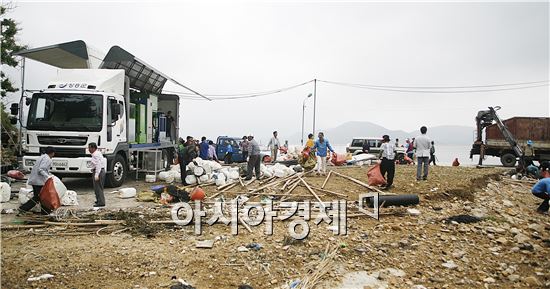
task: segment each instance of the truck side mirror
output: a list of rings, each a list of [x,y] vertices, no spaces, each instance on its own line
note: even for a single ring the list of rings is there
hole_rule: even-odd
[[[121,112],[121,108],[119,104],[118,103],[114,103],[113,106],[113,114],[117,116],[117,117],[120,116]]]
[[[16,116],[18,115],[19,109],[19,104],[17,103],[12,103],[10,107],[10,111],[11,115]]]

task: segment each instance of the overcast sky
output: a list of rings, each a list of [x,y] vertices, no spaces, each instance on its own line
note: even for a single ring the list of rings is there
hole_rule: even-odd
[[[149,3],[47,3],[15,2],[17,8],[8,15],[21,23],[20,43],[35,47],[81,39],[105,52],[113,45],[119,45],[168,75],[204,94],[227,94],[263,91],[286,87],[313,79],[392,86],[465,86],[549,80],[549,3],[414,3],[302,2],[298,3],[248,2],[225,3],[221,2]],[[502,105],[501,116],[549,116],[549,86],[528,89],[494,92],[449,94],[406,93],[368,90],[317,83],[317,129],[330,128],[348,121],[369,121],[391,129],[416,130],[419,126],[454,125],[474,126],[474,117],[478,110],[495,105]],[[241,135],[251,132],[266,140],[272,130],[279,130],[282,139],[301,130],[302,101],[314,88],[309,84],[283,93],[247,100],[205,101],[183,100],[182,134],[214,138],[219,135]],[[55,69],[33,61],[27,61],[26,89],[42,89],[56,73]],[[306,101],[306,128],[312,129],[313,98]],[[172,90],[181,88],[166,86]]]

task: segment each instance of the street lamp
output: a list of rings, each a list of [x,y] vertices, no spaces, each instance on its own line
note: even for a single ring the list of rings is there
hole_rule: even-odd
[[[302,127],[301,142],[302,147],[304,143],[304,124],[305,108],[305,101],[312,96],[311,92],[304,100],[303,102],[302,123]]]

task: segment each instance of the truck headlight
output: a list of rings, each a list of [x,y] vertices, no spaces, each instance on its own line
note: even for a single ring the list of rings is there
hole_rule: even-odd
[[[35,160],[30,159],[26,159],[25,162],[25,166],[30,167],[34,166],[35,162]]]

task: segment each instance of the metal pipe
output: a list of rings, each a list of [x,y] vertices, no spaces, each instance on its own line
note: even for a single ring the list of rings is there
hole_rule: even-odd
[[[303,147],[304,133],[304,126],[305,110],[305,101],[312,96],[311,92],[304,100],[303,103],[302,120],[302,125],[301,140],[301,144]]]
[[[316,116],[316,87],[317,79],[314,79],[314,95],[313,93],[314,99],[314,103],[313,120],[313,132],[312,132],[315,136],[316,130],[315,132]]]
[[[406,206],[415,205],[419,204],[419,199],[418,195],[412,194],[405,194],[401,195],[379,195],[378,200],[378,205],[383,207],[396,206]],[[372,197],[366,199],[368,207],[374,207],[374,202]]]

